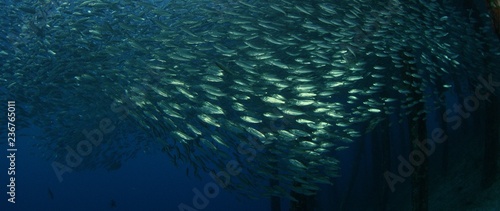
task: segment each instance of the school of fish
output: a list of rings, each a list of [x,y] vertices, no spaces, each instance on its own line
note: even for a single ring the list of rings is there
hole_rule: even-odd
[[[477,75],[493,73],[499,62],[484,63],[485,59],[500,61],[499,45],[487,41],[494,36],[476,31],[477,23],[484,20],[486,15],[471,16],[434,0],[405,1],[399,0],[374,1],[364,0],[310,1],[288,0],[265,1],[257,0],[137,0],[76,0],[72,1],[5,1],[1,6],[2,35],[0,49],[2,70],[0,76],[2,98],[16,99],[25,125],[40,128],[43,135],[37,143],[43,157],[50,160],[64,160],[66,146],[74,147],[85,138],[81,131],[99,127],[99,120],[110,118],[116,127],[78,168],[119,168],[120,163],[144,151],[162,151],[176,165],[186,165],[191,176],[224,170],[228,161],[237,160],[243,172],[232,179],[228,188],[252,197],[273,196],[289,196],[290,191],[308,195],[315,193],[321,184],[331,184],[332,178],[338,176],[339,165],[335,152],[343,149],[383,120],[395,114],[401,122],[417,103],[430,102],[434,105],[416,112],[421,117],[443,104],[444,93],[452,89],[460,94],[464,88],[464,80],[475,80]],[[119,105],[127,105],[125,114],[113,112]],[[261,149],[251,152],[251,140],[257,142]],[[279,185],[261,187],[271,180],[279,181]],[[481,26],[483,31],[492,30],[487,26]],[[241,149],[241,143],[247,143],[246,149]]]

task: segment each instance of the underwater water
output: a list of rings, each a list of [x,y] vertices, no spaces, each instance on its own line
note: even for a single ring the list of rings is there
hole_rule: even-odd
[[[0,66],[0,99],[2,106],[1,142],[4,158],[0,165],[5,194],[0,205],[0,210],[270,210],[310,211],[361,210],[500,210],[500,102],[498,98],[500,54],[500,4],[499,0],[481,1],[409,0],[311,0],[307,1],[287,0],[156,0],[16,1],[6,0],[0,3]]]

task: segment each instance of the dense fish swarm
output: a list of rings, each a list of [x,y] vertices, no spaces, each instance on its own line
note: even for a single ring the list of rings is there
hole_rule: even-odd
[[[489,46],[486,35],[475,30],[477,20],[432,0],[409,1],[327,0],[303,1],[207,0],[136,1],[128,0],[80,0],[68,2],[36,1],[32,4],[6,1],[2,9],[1,78],[2,96],[19,101],[22,116],[33,117],[27,123],[43,128],[45,138],[36,143],[46,158],[63,162],[67,146],[73,147],[86,138],[81,131],[99,128],[100,119],[110,118],[117,127],[84,161],[77,169],[104,167],[110,169],[119,168],[121,162],[148,148],[160,146],[176,165],[179,161],[188,164],[196,176],[204,172],[225,170],[227,161],[236,159],[244,172],[231,179],[229,188],[250,196],[287,196],[290,190],[304,194],[315,194],[319,184],[330,183],[330,179],[337,176],[338,164],[332,151],[339,150],[392,114],[400,114],[402,120],[417,102],[435,101],[435,107],[441,104],[442,94],[450,87],[457,87],[463,79],[475,80],[479,74],[492,72],[494,65],[483,62],[488,57],[499,58],[498,48]],[[278,180],[280,185],[261,187],[252,184],[264,184],[270,180]],[[128,108],[123,112],[116,111],[124,105]],[[423,115],[432,107],[417,112]],[[483,31],[492,30],[484,26]]]

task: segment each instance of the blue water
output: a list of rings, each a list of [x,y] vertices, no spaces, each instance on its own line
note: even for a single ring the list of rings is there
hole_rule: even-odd
[[[18,137],[18,151],[16,155],[16,204],[7,203],[7,195],[3,193],[0,207],[4,210],[72,210],[76,211],[93,210],[176,210],[181,203],[192,205],[192,200],[194,196],[193,188],[201,189],[208,183],[213,182],[207,174],[202,180],[186,177],[184,171],[173,166],[166,155],[157,153],[151,154],[140,153],[136,158],[124,163],[120,169],[113,171],[99,169],[82,172],[67,173],[63,175],[63,181],[59,182],[51,166],[51,162],[43,160],[31,153],[34,150],[30,143],[37,141],[27,136]],[[204,210],[269,210],[269,200],[252,200],[237,196],[222,189],[215,198],[211,199]],[[8,162],[3,158],[0,169],[8,169]],[[18,136],[31,134],[29,130],[22,130],[18,132]],[[6,183],[6,171],[0,175],[2,183]],[[113,199],[116,203],[116,207],[110,206]],[[53,194],[53,200],[49,194],[49,188]]]

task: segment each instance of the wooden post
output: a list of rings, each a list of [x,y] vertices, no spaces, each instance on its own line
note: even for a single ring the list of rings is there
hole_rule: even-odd
[[[484,141],[484,149],[483,166],[481,184],[481,188],[489,188],[495,181],[497,173],[497,165],[499,141],[500,138],[499,133],[500,121],[498,97],[497,99],[495,95],[491,102],[488,103],[486,110],[487,113],[486,118],[486,137]]]
[[[280,202],[281,198],[277,196],[272,196],[271,199],[271,211],[281,211],[281,204]],[[277,180],[271,180],[270,182],[270,186],[272,187],[276,185],[279,185],[279,181]]]
[[[387,210],[388,193],[389,193],[387,182],[384,176],[384,172],[388,169],[390,169],[390,138],[389,127],[386,126],[389,125],[389,120],[386,119],[377,126],[372,132],[372,143],[371,148],[372,154],[371,163],[373,167],[372,170],[373,185],[372,186],[373,205],[372,206],[373,210]]]

